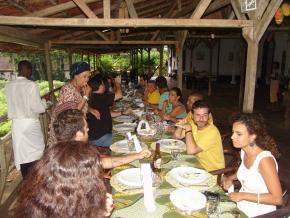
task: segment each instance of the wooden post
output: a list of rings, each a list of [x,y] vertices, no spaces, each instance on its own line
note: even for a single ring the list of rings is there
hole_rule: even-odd
[[[247,112],[249,113],[253,112],[253,108],[255,92],[256,78],[257,65],[258,55],[258,42],[255,41],[250,39],[247,39],[248,46],[247,51],[247,62],[246,69],[245,86],[244,95],[243,108],[243,112]]]
[[[44,44],[45,52],[46,65],[47,71],[47,75],[49,86],[49,92],[51,93],[50,98],[51,96],[51,100],[55,105],[56,101],[53,91],[54,87],[53,89],[53,82],[52,69],[50,55],[50,42],[48,42]]]
[[[161,46],[159,51],[160,55],[160,59],[159,62],[160,60],[159,69],[159,75],[162,75],[163,63],[163,46]]]
[[[176,60],[177,64],[177,87],[181,89],[182,91],[183,76],[182,72],[183,58],[183,46],[182,48],[180,44],[177,44],[176,47],[176,56],[177,62]]]
[[[141,47],[141,67],[142,73],[144,73],[144,69],[143,56],[143,50]]]
[[[72,64],[72,56],[71,49],[69,48],[67,49],[68,55],[69,68],[69,70]]]
[[[152,67],[150,63],[150,59],[151,59],[150,55],[151,51],[151,48],[149,48],[148,51],[148,64],[149,62],[148,70],[147,74],[148,76],[152,74]]]

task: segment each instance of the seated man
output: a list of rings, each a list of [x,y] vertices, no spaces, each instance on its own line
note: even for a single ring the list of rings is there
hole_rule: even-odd
[[[158,104],[159,104],[160,94],[158,90],[154,80],[149,80],[147,86],[147,90],[145,91],[146,95],[144,97],[145,104],[152,106],[153,108],[157,108]]]
[[[186,104],[186,108],[188,112],[187,116],[182,120],[180,120],[178,124],[182,125],[182,124],[186,123],[186,122],[191,124],[192,128],[192,129],[196,129],[197,127],[193,121],[192,118],[192,111],[191,113],[192,106],[195,102],[199,100],[203,100],[203,95],[201,93],[197,92],[193,92],[188,96]],[[185,131],[183,131],[180,137],[175,134],[174,135],[175,138],[181,139],[185,137]],[[213,124],[213,118],[211,112],[209,115],[209,121],[208,119],[209,124]]]
[[[158,88],[160,95],[160,97],[158,107],[158,111],[161,111],[162,110],[164,101],[165,101],[169,99],[169,92],[166,78],[163,76],[158,76],[155,81],[156,85]]]
[[[177,128],[175,135],[178,139],[182,137],[182,130],[185,129],[185,136],[187,151],[188,154],[195,154],[200,163],[207,171],[211,171],[224,168],[225,164],[222,143],[220,134],[218,130],[214,125],[209,123],[209,118],[210,110],[208,105],[204,100],[199,100],[194,103],[191,110],[192,114],[192,119],[193,123],[198,127],[194,129],[191,124],[187,122]]]
[[[140,79],[138,85],[135,87],[136,91],[136,95],[139,96],[143,96],[145,91],[147,87],[147,84],[149,80],[148,76],[145,74],[144,74],[140,76]]]
[[[88,142],[88,126],[83,113],[76,109],[69,109],[63,111],[59,113],[56,120],[54,121],[53,126],[55,132],[56,138],[58,142],[69,141],[75,141]],[[129,163],[135,160],[139,160],[145,158],[150,157],[151,153],[149,150],[145,149],[141,153],[131,154],[119,157],[102,157],[101,162],[104,169],[108,169],[112,168]]]

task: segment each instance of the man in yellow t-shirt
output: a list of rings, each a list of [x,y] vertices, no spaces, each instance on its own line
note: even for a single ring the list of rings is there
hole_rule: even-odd
[[[147,96],[145,96],[145,103],[152,105],[158,106],[157,105],[159,104],[160,94],[157,88],[154,80],[150,80],[149,82],[148,80],[147,87]]]
[[[192,106],[192,120],[193,125],[188,122],[177,128],[175,135],[177,138],[182,137],[182,132],[185,128],[185,136],[187,151],[188,154],[195,154],[200,163],[207,171],[211,171],[224,168],[225,164],[222,143],[220,134],[217,128],[212,124],[208,122],[209,118],[210,110],[208,105],[204,100],[200,100],[195,102]],[[193,127],[196,126],[197,128]]]

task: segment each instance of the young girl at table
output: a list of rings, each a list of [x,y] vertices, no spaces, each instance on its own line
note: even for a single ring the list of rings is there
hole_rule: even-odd
[[[95,147],[79,141],[69,141],[67,142],[61,142],[47,149],[41,160],[37,162],[26,179],[23,182],[20,193],[19,203],[16,209],[16,213],[14,217],[25,218],[52,217],[60,217],[64,218],[69,217],[106,217],[110,215],[113,208],[113,203],[112,196],[106,193],[106,189],[103,180],[103,172],[98,151]]]
[[[229,194],[230,199],[236,202],[240,210],[242,210],[247,216],[252,217],[271,212],[276,210],[276,205],[282,205],[282,194],[281,187],[278,175],[278,166],[275,157],[279,157],[279,153],[276,144],[272,138],[267,134],[264,121],[261,115],[255,114],[241,114],[234,119],[232,132],[232,140],[234,147],[241,148],[241,156],[242,162],[236,174],[224,178],[223,185],[226,190],[233,184],[233,180],[238,179],[241,183],[241,188],[239,192],[233,192]]]
[[[176,87],[174,87],[170,89],[169,95],[169,99],[165,101],[164,101],[161,113],[160,114],[164,121],[165,120],[174,122],[178,122],[179,119],[182,119],[186,117],[186,115],[187,115],[185,106],[182,103],[182,94],[180,89]]]

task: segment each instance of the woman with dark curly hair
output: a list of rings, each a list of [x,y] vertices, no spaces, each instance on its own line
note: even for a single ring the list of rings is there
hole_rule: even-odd
[[[101,167],[99,154],[96,148],[85,143],[74,141],[69,142],[61,142],[47,149],[43,157],[34,167],[26,179],[24,180],[20,194],[19,204],[16,210],[16,217],[26,218],[51,217],[74,217],[78,218],[85,217],[104,217],[109,215],[113,207],[111,196],[107,194],[106,200],[106,190],[103,182],[102,167]]]
[[[280,155],[275,142],[267,133],[263,117],[258,114],[250,114],[242,113],[234,119],[233,126],[232,140],[234,147],[241,148],[241,158],[242,162],[236,174],[223,179],[223,185],[226,190],[233,184],[233,180],[238,179],[241,183],[242,186],[239,192],[233,192],[229,194],[230,199],[236,202],[240,210],[242,210],[247,216],[252,217],[264,214],[276,210],[276,205],[282,205],[282,194],[281,187],[278,175],[278,166],[275,157],[277,158]]]

